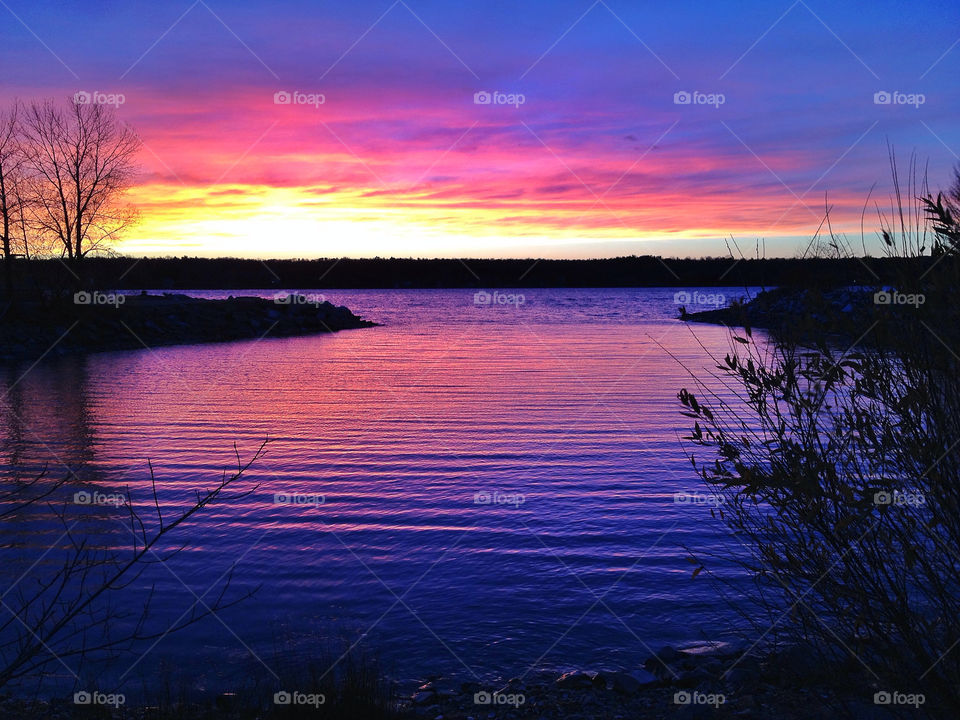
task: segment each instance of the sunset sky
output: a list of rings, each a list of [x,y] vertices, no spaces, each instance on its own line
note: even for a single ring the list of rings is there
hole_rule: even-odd
[[[55,2],[43,0],[0,0],[4,100],[70,96],[79,91],[117,100],[119,113],[144,139],[141,181],[131,196],[143,218],[116,248],[127,254],[278,257],[381,256],[599,257],[631,254],[724,255],[730,234],[747,253],[763,237],[768,256],[800,253],[820,221],[827,192],[835,227],[858,237],[864,202],[876,183],[865,225],[876,227],[874,202],[889,205],[888,142],[905,165],[914,150],[934,185],[945,183],[960,151],[960,5],[956,1],[855,3],[830,0],[715,2],[365,0],[306,2]]]

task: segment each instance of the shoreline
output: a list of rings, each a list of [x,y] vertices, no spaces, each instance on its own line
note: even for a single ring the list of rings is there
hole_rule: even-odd
[[[671,717],[686,719],[732,717],[761,720],[772,717],[796,720],[803,718],[841,716],[879,720],[898,717],[899,708],[883,703],[884,690],[871,681],[853,659],[824,663],[812,648],[785,647],[752,653],[745,647],[735,649],[721,642],[682,648],[664,647],[633,671],[577,670],[561,673],[539,669],[521,677],[488,684],[461,678],[429,677],[411,694],[401,693],[395,684],[391,700],[383,699],[369,706],[326,696],[316,709],[279,706],[269,692],[226,692],[199,702],[175,703],[167,706],[134,702],[117,707],[111,715],[130,719],[227,720],[285,718],[300,710],[328,718],[367,717],[385,720],[500,720],[586,720],[596,718],[649,720]],[[0,696],[0,713],[14,720],[43,716],[55,719],[87,717],[89,708],[76,705],[70,698],[32,701]],[[937,715],[939,709],[920,703],[921,716]]]
[[[817,333],[840,337],[856,336],[857,329],[869,326],[876,321],[890,319],[890,305],[876,303],[875,288],[859,286],[846,288],[812,289],[785,287],[764,290],[746,302],[732,304],[726,307],[692,312],[681,306],[679,320],[686,322],[697,322],[732,327],[765,329],[775,334],[788,334],[798,337],[816,337]]]
[[[0,361],[8,363],[108,351],[146,349],[164,346],[202,344],[277,337],[293,337],[378,326],[355,315],[347,308],[304,295],[290,295],[272,300],[254,297],[231,297],[224,300],[195,298],[183,294],[133,295],[81,291],[70,298],[22,300],[6,307],[0,320]]]

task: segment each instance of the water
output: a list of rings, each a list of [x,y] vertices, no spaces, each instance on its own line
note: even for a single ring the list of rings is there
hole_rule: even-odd
[[[4,370],[0,459],[5,475],[46,466],[51,477],[76,469],[68,491],[117,492],[128,486],[139,504],[149,500],[149,459],[168,519],[196,488],[211,487],[239,456],[246,461],[268,437],[266,452],[243,479],[246,496],[227,494],[175,539],[189,544],[165,569],[153,567],[138,584],[155,583],[155,626],[162,630],[193,605],[235,565],[229,598],[260,588],[251,598],[184,632],[167,635],[143,657],[143,648],[124,659],[128,679],[150,675],[161,661],[176,664],[198,687],[226,687],[243,667],[270,671],[279,641],[286,656],[309,657],[321,637],[363,638],[402,681],[434,674],[487,678],[517,676],[533,668],[634,668],[661,645],[729,638],[736,617],[704,573],[693,580],[690,550],[720,553],[715,569],[737,583],[742,579],[724,557],[728,534],[706,506],[675,503],[675,493],[701,489],[680,441],[692,421],[680,415],[676,392],[692,385],[688,371],[713,367],[704,347],[722,356],[731,344],[725,328],[680,323],[671,289],[508,290],[524,297],[478,306],[467,290],[324,291],[330,300],[384,325],[330,335],[104,353],[44,362],[19,379],[27,367]],[[63,532],[48,524],[26,536],[4,528],[7,585]],[[84,507],[83,523],[114,547],[130,542],[122,508]],[[282,496],[299,494],[311,504],[284,504]],[[710,289],[732,299],[743,291]]]

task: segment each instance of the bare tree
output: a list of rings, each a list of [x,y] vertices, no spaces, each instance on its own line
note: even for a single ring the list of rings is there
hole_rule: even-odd
[[[0,239],[5,267],[6,286],[8,297],[12,290],[12,261],[15,254],[14,236],[26,230],[24,213],[25,191],[25,159],[20,120],[20,105],[15,101],[9,109],[0,111]]]
[[[130,186],[137,171],[136,158],[142,143],[134,131],[119,121],[110,107],[101,104],[70,102],[66,108],[50,100],[30,105],[25,114],[28,165],[34,179],[31,184],[34,203],[33,221],[39,235],[59,242],[66,257],[78,261],[91,252],[104,247],[137,219],[136,211],[122,203],[123,195]]]

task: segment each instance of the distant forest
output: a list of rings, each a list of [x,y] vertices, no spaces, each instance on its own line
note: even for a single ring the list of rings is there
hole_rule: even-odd
[[[833,285],[878,285],[903,276],[903,264],[915,263],[918,276],[934,259],[930,257],[903,258],[783,259],[744,259],[739,261],[729,258],[676,259],[647,256],[633,256],[608,259],[584,260],[486,259],[410,259],[402,258],[283,260],[168,258],[86,257],[83,263],[81,284],[88,288],[126,290],[247,289],[270,288],[523,288],[556,287],[637,287]],[[33,260],[15,260],[16,288],[21,292],[78,285],[71,263],[55,259]]]

